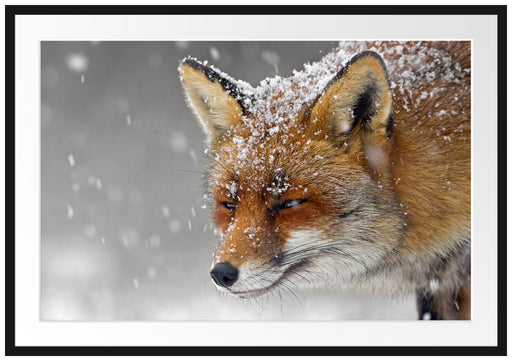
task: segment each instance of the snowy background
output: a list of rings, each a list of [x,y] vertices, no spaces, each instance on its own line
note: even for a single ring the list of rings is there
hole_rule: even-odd
[[[293,69],[300,69],[304,63],[318,60],[337,44],[331,42],[43,42],[41,46],[42,208],[41,263],[41,318],[47,320],[261,320],[416,319],[414,300],[410,299],[392,301],[367,294],[336,291],[298,291],[295,298],[266,297],[250,301],[243,301],[219,295],[210,281],[209,270],[216,241],[203,197],[204,144],[201,128],[186,105],[177,72],[179,61],[189,55],[205,60],[233,76],[255,85],[268,76],[289,75]]]

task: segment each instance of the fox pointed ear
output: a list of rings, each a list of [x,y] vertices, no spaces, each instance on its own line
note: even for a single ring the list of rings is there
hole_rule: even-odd
[[[216,139],[220,139],[227,130],[241,120],[244,110],[242,101],[243,97],[241,90],[235,83],[219,72],[191,58],[186,58],[181,64],[179,68],[180,76],[190,104],[197,114],[208,138],[209,142]]]
[[[336,136],[348,135],[359,125],[361,129],[372,132],[378,137],[383,136],[388,137],[392,130],[391,118],[392,102],[392,94],[384,62],[376,52],[367,51],[354,56],[326,87],[315,103],[312,109],[310,119],[315,119],[320,122],[320,126],[325,127]]]

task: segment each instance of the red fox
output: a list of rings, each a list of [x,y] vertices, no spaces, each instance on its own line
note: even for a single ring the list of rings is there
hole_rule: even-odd
[[[337,284],[342,287],[364,287],[394,295],[416,294],[420,319],[471,319],[471,42],[341,42],[338,48],[316,63],[308,64],[288,77],[266,78],[257,88],[235,79],[215,68],[188,57],[180,63],[179,71],[188,101],[206,132],[210,159],[208,193],[221,239],[213,263],[210,274],[217,288],[244,299],[283,289]]]

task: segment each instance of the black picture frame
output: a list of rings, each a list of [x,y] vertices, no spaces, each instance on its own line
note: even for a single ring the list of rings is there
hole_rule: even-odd
[[[5,146],[5,227],[5,355],[10,356],[49,356],[80,355],[88,356],[111,355],[123,356],[204,355],[243,355],[250,356],[277,355],[306,356],[321,355],[325,356],[346,355],[371,356],[377,355],[396,356],[416,355],[429,356],[453,355],[466,356],[506,355],[507,351],[507,205],[507,55],[507,6],[354,6],[319,6],[313,5],[290,6],[286,5],[264,6],[255,5],[241,6],[212,5],[208,6],[135,6],[115,5],[101,6],[63,5],[26,6],[20,5],[7,5],[5,9]],[[14,210],[16,206],[15,191],[15,124],[16,120],[15,107],[15,32],[16,16],[46,14],[74,15],[119,14],[145,15],[186,14],[257,14],[272,15],[299,14],[311,16],[325,14],[343,14],[382,15],[386,14],[407,15],[452,14],[497,15],[498,63],[498,97],[497,101],[498,117],[497,151],[498,175],[498,250],[497,254],[498,270],[498,284],[497,347],[450,347],[286,347],[143,347],[64,347],[20,346],[16,344],[15,331],[17,326],[15,322],[15,261],[16,247],[15,221]]]

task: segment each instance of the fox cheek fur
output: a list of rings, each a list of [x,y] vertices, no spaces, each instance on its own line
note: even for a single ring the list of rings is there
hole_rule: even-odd
[[[190,57],[180,65],[180,74],[191,108],[195,111],[206,134],[210,151],[209,188],[215,221],[222,236],[210,274],[218,288],[240,297],[253,297],[280,287],[308,286],[333,282],[342,286],[366,284],[371,288],[396,294],[417,293],[420,316],[428,313],[429,318],[468,318],[470,297],[470,143],[465,135],[470,132],[469,75],[459,72],[450,85],[459,87],[458,96],[463,99],[458,108],[447,104],[453,116],[451,123],[442,117],[432,119],[431,112],[437,105],[424,96],[425,84],[410,84],[410,91],[421,95],[413,99],[423,106],[412,117],[399,110],[410,106],[406,97],[394,94],[383,59],[374,51],[361,51],[344,64],[329,59],[291,77],[271,79],[256,89]],[[468,43],[432,43],[453,56],[469,69]],[[451,129],[451,148],[437,145],[435,129]],[[440,174],[451,179],[450,193],[438,194]],[[439,103],[449,101],[445,92],[439,95]],[[413,133],[421,123],[425,126],[418,133]]]

